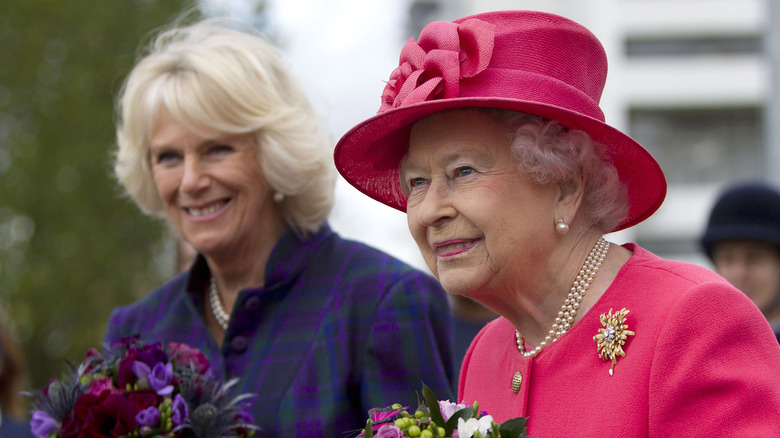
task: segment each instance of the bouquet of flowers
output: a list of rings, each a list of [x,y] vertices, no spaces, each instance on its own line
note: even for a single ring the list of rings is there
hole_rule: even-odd
[[[133,337],[117,343],[103,346],[102,352],[92,349],[87,353],[83,362],[77,366],[71,365],[69,374],[60,379],[52,379],[44,390],[26,394],[33,398],[33,413],[30,421],[31,429],[36,438],[97,437],[161,437],[178,438],[251,437],[257,428],[249,411],[249,394],[232,396],[231,391],[237,380],[232,380],[223,384],[213,380],[208,360],[200,351],[183,344],[145,344]]]
[[[471,406],[453,403],[448,400],[439,401],[428,386],[423,384],[423,400],[412,414],[407,408],[397,404],[384,408],[370,409],[366,427],[360,432],[359,437],[368,438],[400,438],[405,437],[440,438],[517,438],[526,437],[526,417],[514,418],[500,424],[484,411],[479,411],[478,402]]]

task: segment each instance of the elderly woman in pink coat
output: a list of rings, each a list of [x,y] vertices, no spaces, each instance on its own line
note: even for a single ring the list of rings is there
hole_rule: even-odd
[[[632,226],[649,217],[661,205],[666,193],[665,177],[655,160],[634,139],[605,123],[599,103],[607,72],[606,54],[596,37],[582,26],[558,15],[528,11],[505,11],[480,14],[448,22],[432,22],[405,45],[384,90],[379,113],[345,133],[335,149],[336,166],[347,181],[372,198],[407,213],[409,229],[430,269],[449,293],[470,297],[501,315],[478,333],[465,356],[459,382],[459,399],[468,403],[477,402],[498,421],[527,415],[528,434],[535,437],[587,436],[656,437],[729,436],[780,436],[780,349],[766,320],[748,298],[717,275],[700,267],[661,258],[635,244],[615,245],[606,240],[605,234]]]

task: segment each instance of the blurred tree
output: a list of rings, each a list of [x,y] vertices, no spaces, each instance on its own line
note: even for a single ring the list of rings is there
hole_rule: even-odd
[[[110,155],[114,142],[113,101],[122,81],[131,68],[140,43],[148,40],[152,31],[169,22],[193,3],[185,0],[1,0],[0,5],[0,311],[7,314],[27,356],[29,387],[42,388],[51,376],[64,372],[65,360],[80,361],[88,348],[100,345],[109,313],[117,305],[127,304],[153,289],[172,273],[172,253],[164,247],[165,224],[142,215],[113,180]]]

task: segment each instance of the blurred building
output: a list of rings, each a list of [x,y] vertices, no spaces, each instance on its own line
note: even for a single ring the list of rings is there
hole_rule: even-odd
[[[747,179],[760,179],[780,183],[780,120],[776,85],[780,29],[769,23],[780,23],[780,0],[410,0],[406,27],[409,35],[417,35],[424,24],[433,20],[450,20],[477,12],[506,9],[534,9],[556,13],[578,21],[593,31],[605,46],[609,62],[609,73],[602,103],[607,122],[632,136],[658,160],[667,177],[669,186],[666,202],[655,215],[643,223],[613,236],[614,241],[636,241],[648,249],[668,258],[690,261],[705,266],[709,263],[699,250],[698,242],[714,199],[723,185]]]

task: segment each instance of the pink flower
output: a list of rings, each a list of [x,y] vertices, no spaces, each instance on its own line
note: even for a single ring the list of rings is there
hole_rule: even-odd
[[[379,428],[378,430],[374,435],[374,437],[379,438],[402,438],[403,434],[400,428],[399,428],[394,424],[386,424]]]
[[[369,411],[369,419],[375,424],[371,425],[374,430],[381,428],[385,424],[392,421],[396,415],[403,411],[403,408],[395,409],[389,408],[374,408]]]
[[[456,412],[467,407],[467,405],[463,403],[454,403],[447,400],[438,401],[441,414],[445,421],[446,421]]]
[[[104,378],[92,381],[89,387],[89,393],[95,395],[99,396],[103,391],[109,391],[109,393],[119,393],[120,391],[116,388],[114,386],[111,378]]]
[[[194,366],[196,371],[200,374],[204,374],[209,370],[210,365],[205,355],[197,349],[192,348],[185,344],[170,342],[168,345],[172,358],[177,367],[185,367],[190,363]]]
[[[477,19],[469,19],[460,23],[444,22],[434,22],[424,28],[417,43],[412,37],[402,49],[399,66],[391,74],[382,95],[382,102],[379,113],[396,108],[435,99],[458,97],[460,80],[472,77],[485,70],[489,64],[494,46],[494,25]]]

